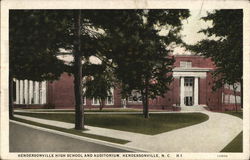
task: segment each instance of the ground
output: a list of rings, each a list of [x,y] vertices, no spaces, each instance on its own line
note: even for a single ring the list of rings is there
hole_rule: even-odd
[[[220,152],[243,152],[243,132],[240,132],[227,146]],[[224,113],[228,114],[233,115],[242,119],[243,117],[243,112],[241,111],[236,112],[234,111],[229,111]]]
[[[207,111],[201,111],[192,113],[188,112],[182,113],[166,112],[164,113],[152,112],[149,119],[144,119],[140,112],[134,112],[130,111],[126,112],[122,111],[116,112],[109,110],[109,112],[106,111],[102,112],[86,112],[85,120],[87,121],[86,130],[78,132],[77,134],[85,136],[91,136],[94,138],[121,144],[124,146],[136,148],[143,151],[168,152],[217,152],[221,151],[225,152],[231,148],[237,152],[240,152],[239,148],[242,143],[236,139],[237,140],[232,141],[242,130],[242,120],[234,116],[230,116],[235,113],[226,114]],[[37,112],[31,109],[29,113],[18,112],[16,116],[24,121],[45,127],[52,127],[57,130],[73,132],[74,112],[65,110],[61,110],[60,112],[47,112],[46,110]],[[237,147],[233,141],[239,142]],[[229,146],[236,146],[236,149],[231,147]]]
[[[45,131],[27,126],[21,125],[20,124],[11,122],[10,125],[10,152],[131,152],[130,150],[123,148],[123,149],[116,147],[109,146],[89,141],[90,140],[79,139],[49,132],[47,130]],[[28,134],[28,138],[27,140],[27,136]]]
[[[200,113],[174,113],[170,114],[150,114],[150,118],[148,119],[143,118],[143,115],[139,114],[128,114],[124,115],[106,114],[86,114],[85,119],[86,125],[120,130],[151,135],[153,135],[185,127],[200,123],[208,120],[208,116],[204,114]],[[40,118],[61,121],[69,123],[74,123],[74,114],[70,114],[64,113],[66,114],[46,113],[18,113],[19,115],[23,115]]]

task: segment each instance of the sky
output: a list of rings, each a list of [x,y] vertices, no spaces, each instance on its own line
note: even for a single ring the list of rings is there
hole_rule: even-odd
[[[192,45],[205,38],[207,37],[202,33],[197,33],[199,30],[204,29],[212,25],[212,23],[210,22],[206,22],[200,19],[202,17],[206,16],[208,11],[208,10],[190,10],[190,17],[186,20],[183,21],[183,30],[179,33],[183,36],[182,40],[188,44]],[[186,48],[177,47],[176,49],[175,47],[173,54],[180,54],[187,55],[192,54],[188,51],[184,49]],[[211,11],[211,10],[209,11],[210,13]]]
[[[199,19],[207,15],[207,10],[190,10],[190,12],[191,16],[186,20],[183,21],[183,30],[181,32],[182,35],[184,36],[183,39],[186,43],[190,44],[194,44],[198,41],[204,38],[205,38],[204,34],[200,33],[196,33],[200,30],[208,27],[208,26],[212,24]]]

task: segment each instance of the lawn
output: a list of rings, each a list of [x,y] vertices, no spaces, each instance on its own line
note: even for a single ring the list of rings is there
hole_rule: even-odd
[[[242,119],[243,119],[243,112],[241,111],[235,112],[237,111],[227,111],[224,113],[228,114],[238,117]]]
[[[209,119],[206,114],[198,113],[172,113],[170,114],[150,114],[150,119],[145,119],[142,114],[128,114],[124,115],[108,114],[90,114],[92,115],[86,114],[85,119],[86,125],[114,129],[138,133],[153,135],[173,130],[193,125],[203,122]],[[30,116],[39,118],[48,119],[66,122],[74,123],[74,114],[60,113],[62,114],[51,113],[47,114],[45,113],[41,114],[37,113],[17,113],[15,114]]]
[[[221,152],[243,152],[243,132],[242,132],[236,136]]]
[[[104,108],[101,110],[98,108],[87,108],[83,110],[86,112],[142,112],[142,109],[128,108]],[[75,112],[75,110],[73,109],[18,109],[22,111],[39,112]],[[163,111],[161,110],[148,110],[151,111]]]
[[[243,132],[242,132],[236,136],[221,152],[243,152]],[[243,117],[243,112],[241,111],[236,112],[234,111],[228,111],[224,113],[228,114],[238,117],[242,119]]]

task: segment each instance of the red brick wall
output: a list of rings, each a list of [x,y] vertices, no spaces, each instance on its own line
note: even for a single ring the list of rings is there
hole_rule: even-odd
[[[48,99],[50,104],[55,106],[55,108],[74,108],[74,93],[73,80],[73,76],[70,76],[66,73],[64,73],[59,80],[49,84],[49,94]],[[212,92],[212,77],[210,73],[208,73],[206,78],[199,78],[199,104],[206,104],[213,110],[222,110],[222,102],[221,104],[222,96],[222,90],[217,90],[216,92]],[[180,105],[180,82],[179,78],[175,78],[170,86],[170,90],[166,93],[164,98],[160,97],[154,100],[149,100],[149,106],[152,108],[160,108],[163,106],[167,107],[171,107],[175,104]],[[198,56],[176,56],[176,61],[174,65],[179,66],[181,61],[192,61],[192,67],[209,68],[215,68],[215,67],[210,59],[206,59],[202,57]],[[104,107],[122,107],[121,100],[120,89],[116,88],[114,91],[114,105],[107,105]],[[92,105],[92,100],[87,99],[86,103],[86,107],[100,107]],[[128,102],[127,107],[137,107],[142,108],[142,104],[129,104]]]
[[[206,85],[207,89],[207,104],[211,110],[221,111],[223,110],[222,105],[222,89],[218,89],[215,91],[212,90],[213,85],[214,81],[210,72],[208,72],[207,77],[207,87]]]
[[[211,59],[210,58],[206,58],[199,56],[185,56],[181,55],[183,56],[176,56],[175,58],[176,62],[175,60],[174,66],[179,67],[180,65],[180,61],[187,61],[192,62],[192,67],[207,68],[213,68],[214,70],[215,66]]]
[[[199,104],[204,105],[206,105],[207,99],[206,101],[207,93],[207,78],[200,78],[199,81]]]
[[[49,100],[49,104],[55,107],[56,108],[74,108],[74,86],[73,82],[74,78],[66,73],[63,73],[60,78],[60,79],[49,84],[49,97],[48,95]]]

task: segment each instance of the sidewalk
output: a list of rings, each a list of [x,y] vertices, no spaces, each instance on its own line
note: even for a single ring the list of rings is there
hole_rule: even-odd
[[[208,115],[210,119],[202,123],[187,127],[155,135],[147,135],[136,133],[103,128],[98,127],[86,126],[88,130],[83,132],[92,134],[106,136],[114,138],[122,139],[130,141],[130,142],[124,145],[127,146],[150,152],[219,152],[235,137],[242,131],[243,125],[242,119],[226,114],[207,111],[198,111]],[[73,124],[69,123],[55,121],[29,117],[25,116],[16,115],[16,117],[33,121],[40,123],[52,125],[63,128],[72,128],[75,126]],[[182,111],[185,112],[191,112],[189,111]]]

